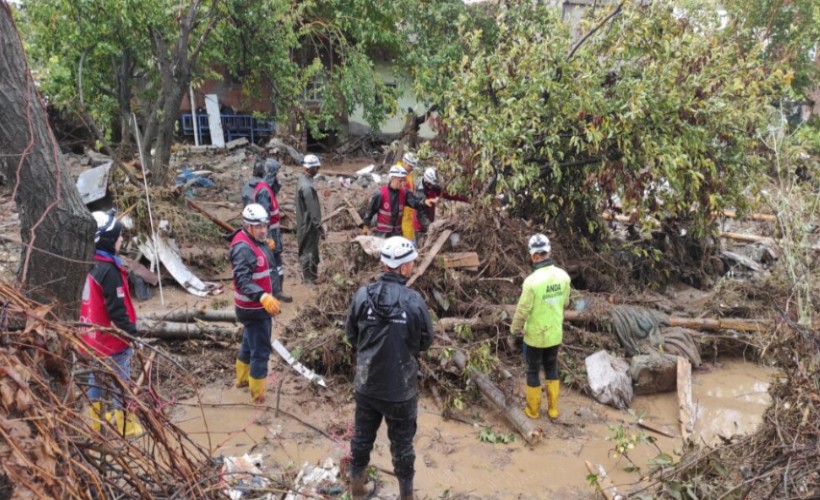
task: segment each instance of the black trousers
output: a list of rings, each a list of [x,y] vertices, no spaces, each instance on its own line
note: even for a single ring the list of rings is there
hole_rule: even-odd
[[[351,475],[356,476],[365,472],[370,460],[370,456],[382,419],[386,421],[393,466],[397,479],[406,481],[413,480],[415,456],[413,441],[417,428],[418,396],[403,402],[390,402],[372,398],[356,392],[355,397],[356,405],[354,427],[354,434],[351,444]]]
[[[272,349],[271,335],[272,325],[272,319],[268,317],[269,318],[252,321],[242,321],[244,328],[241,344],[237,356],[238,359],[244,363],[250,364],[250,376],[255,379],[263,379],[267,377],[268,373],[268,364]]]
[[[558,380],[557,359],[558,351],[561,344],[547,348],[539,348],[526,345],[525,351],[527,379],[527,385],[530,387],[540,387],[540,370],[543,366],[546,380]]]

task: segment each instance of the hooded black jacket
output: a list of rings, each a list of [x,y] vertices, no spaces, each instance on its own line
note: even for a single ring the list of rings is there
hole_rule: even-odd
[[[429,348],[433,339],[432,321],[426,305],[418,292],[405,288],[406,279],[396,273],[390,272],[382,275],[376,282],[359,288],[350,309],[346,325],[346,338],[357,351],[357,363],[355,379],[355,388],[358,393],[380,400],[394,402],[406,401],[418,395],[418,355]]]

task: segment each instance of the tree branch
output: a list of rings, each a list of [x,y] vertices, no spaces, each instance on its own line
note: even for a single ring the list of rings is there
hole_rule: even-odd
[[[568,54],[567,59],[568,61],[572,59],[576,52],[581,46],[584,43],[605,24],[615,17],[622,9],[624,3],[623,0],[620,4],[615,7],[612,12],[597,25],[593,28],[577,42],[572,48]]]

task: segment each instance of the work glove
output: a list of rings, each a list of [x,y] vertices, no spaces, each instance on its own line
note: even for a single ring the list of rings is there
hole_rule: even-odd
[[[276,243],[274,239],[272,238],[267,238],[266,240],[266,244],[271,251],[275,251],[276,249]]]
[[[429,207],[432,207],[438,203],[439,198],[428,198],[430,199],[425,199],[424,204]]]
[[[268,293],[264,293],[260,299],[260,302],[265,310],[269,315],[273,317],[278,316],[281,312],[280,303],[275,297]]]
[[[368,226],[364,225],[362,226],[361,227],[361,234],[364,235],[369,235],[370,231],[370,229]]]

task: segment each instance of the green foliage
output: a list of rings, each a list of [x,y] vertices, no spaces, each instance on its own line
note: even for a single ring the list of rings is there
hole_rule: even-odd
[[[486,427],[479,432],[478,439],[480,442],[484,442],[496,444],[509,444],[515,441],[515,437],[513,433],[509,433],[505,434],[501,433],[496,433],[492,427]]]
[[[598,9],[596,18],[584,20],[580,28],[584,33],[603,22],[603,27],[576,48],[568,28],[560,19],[560,11],[540,2],[512,1],[499,6],[496,31],[491,34],[459,26],[466,47],[464,56],[449,69],[456,78],[441,98],[444,103],[442,135],[459,179],[456,188],[476,191],[494,180],[496,190],[507,194],[521,212],[536,218],[558,217],[571,232],[591,237],[602,234],[595,214],[619,201],[625,211],[637,211],[642,219],[667,216],[692,221],[689,230],[699,235],[707,230],[711,211],[727,206],[745,207],[747,190],[763,169],[755,133],[765,125],[772,96],[782,95],[788,82],[785,73],[764,69],[762,48],[739,45],[736,23],[724,27],[716,15],[688,15],[673,9],[673,1],[626,1],[622,10],[609,21],[602,20],[613,7]],[[494,44],[485,43],[490,36],[498,41]]]

